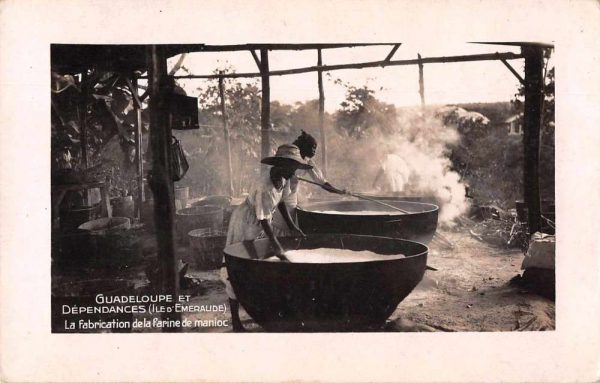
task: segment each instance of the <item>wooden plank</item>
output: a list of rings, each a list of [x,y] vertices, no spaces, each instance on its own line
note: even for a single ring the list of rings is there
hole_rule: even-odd
[[[89,168],[89,161],[87,149],[88,143],[87,116],[87,104],[89,92],[89,89],[86,83],[87,75],[85,72],[81,74],[81,88],[80,99],[77,108],[80,132],[81,152],[82,161],[84,170]],[[83,198],[86,204],[89,205],[90,201],[88,189],[83,189]]]
[[[543,99],[543,47],[537,46],[522,47],[522,52],[525,57],[525,81],[524,120],[523,144],[524,148],[524,170],[523,175],[524,199],[528,209],[528,225],[530,235],[541,229],[541,208],[539,178],[540,132],[542,117],[541,110]]]
[[[88,93],[87,88],[88,87],[82,86],[82,91],[80,95],[81,98],[77,109],[79,120],[80,129],[81,147],[81,153],[84,169],[87,169],[89,164],[88,162],[87,143],[88,145],[87,128],[86,110],[87,106],[87,97]],[[85,74],[82,74],[82,81],[85,77]]]
[[[418,64],[419,72],[419,93],[421,101],[421,106],[425,106],[424,84],[424,75],[422,59],[420,54],[418,54],[418,58],[419,62]]]
[[[505,59],[502,59],[500,60],[509,70],[519,81],[522,85],[525,85],[525,81],[519,74]]]
[[[134,100],[134,107],[137,105],[138,108],[142,108],[142,101],[139,96],[137,92],[138,87],[137,83],[137,79],[132,75],[133,81],[129,78],[125,78],[125,80],[129,88],[132,93],[132,96]]]
[[[171,70],[171,71],[167,74],[171,76],[175,74],[182,66],[186,56],[187,56],[187,53],[182,53],[177,61]]]
[[[142,127],[143,123],[142,118],[141,102],[139,100],[137,93],[138,88],[136,78],[133,82],[128,80],[128,83],[136,100],[133,104],[136,112],[135,149],[136,147],[136,178],[138,190],[136,198],[136,207],[135,214],[137,218],[141,220],[142,215],[141,212],[144,199],[143,165],[142,144]]]
[[[100,205],[101,209],[100,215],[103,217],[112,217],[112,210],[110,204],[108,192],[108,182],[93,182],[91,183],[83,183],[63,185],[53,185],[51,189],[51,198],[54,217],[58,217],[60,204],[68,191],[73,191],[86,190],[94,188],[99,188],[101,193],[101,201]]]
[[[250,52],[256,64],[260,71],[261,65],[260,60],[255,50],[250,50]]]
[[[194,44],[186,44],[170,45],[173,49],[172,54],[178,54],[184,52],[221,52],[232,51],[255,50],[260,50],[264,49],[269,50],[302,50],[325,49],[352,48],[357,47],[380,46],[393,46],[401,43],[394,42],[386,43],[335,43],[331,44],[309,43],[270,44],[262,44],[258,43],[242,44],[218,45]]]
[[[169,109],[168,94],[171,87],[167,75],[166,56],[162,47],[154,45],[149,48],[148,57],[150,80],[150,140],[152,151],[152,176],[150,180],[150,184],[154,197],[154,218],[158,247],[159,280],[162,293],[177,296],[179,288],[179,277],[177,267],[177,260],[174,248],[174,232],[173,228],[175,208],[171,164],[171,128],[169,124]],[[167,320],[177,320],[182,317],[179,313],[172,312],[163,314],[162,319]],[[180,329],[164,327],[164,332],[176,332]]]
[[[544,48],[554,48],[554,45],[545,43],[526,41],[513,41],[509,42],[469,42],[474,44],[491,45],[499,45],[520,47],[527,46],[536,46]]]
[[[138,191],[138,197],[140,205],[140,214],[141,212],[141,203],[145,201],[144,178],[143,153],[143,135],[142,131],[143,123],[142,110],[138,108],[136,112],[136,117],[137,127],[136,132],[138,138],[136,144],[136,156]]]
[[[232,165],[231,154],[230,139],[225,103],[224,79],[220,77],[218,86],[219,86],[220,105],[221,111],[223,128],[225,145],[225,154],[227,166],[228,191],[230,196],[234,196],[233,180],[232,173]]]
[[[261,49],[261,55],[260,59],[261,65],[261,93],[262,97],[261,102],[261,155],[263,158],[271,155],[270,144],[270,84],[268,50],[266,49]],[[264,171],[267,167],[263,166],[260,168]]]
[[[101,185],[100,187],[101,197],[101,216],[105,216],[109,218],[113,217],[112,216],[112,208],[110,204],[110,200],[109,196],[108,185],[107,183]]]
[[[321,139],[322,163],[322,171],[324,176],[327,177],[327,154],[326,135],[324,125],[324,106],[325,100],[324,89],[323,84],[322,71],[318,71],[318,79],[319,101],[319,127]],[[320,48],[318,51],[317,66],[322,67],[322,52]]]
[[[378,67],[395,66],[418,65],[419,63],[426,64],[484,61],[490,61],[503,59],[507,60],[522,59],[523,55],[509,52],[507,53],[499,53],[456,56],[450,56],[434,57],[418,59],[365,62],[359,63],[331,65],[327,66],[315,66],[292,69],[280,70],[272,71],[268,72],[269,76],[277,76],[298,74],[321,71],[329,71],[351,69],[360,69]],[[226,78],[245,78],[262,77],[262,72],[260,73],[237,73],[205,75],[189,75],[175,76],[175,78],[182,79],[186,78],[189,79],[216,79],[221,77]]]
[[[396,44],[392,49],[389,54],[388,54],[384,60],[385,62],[389,62],[395,53],[397,51],[401,44]]]

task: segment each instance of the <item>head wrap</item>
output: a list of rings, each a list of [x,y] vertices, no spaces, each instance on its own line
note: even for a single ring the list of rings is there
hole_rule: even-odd
[[[305,151],[302,149],[308,149],[317,146],[317,142],[315,138],[311,135],[307,133],[303,130],[301,130],[301,133],[293,143],[295,145],[299,147],[301,151]]]

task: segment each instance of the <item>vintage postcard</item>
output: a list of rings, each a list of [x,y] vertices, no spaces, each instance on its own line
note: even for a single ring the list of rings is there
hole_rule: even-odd
[[[108,4],[30,1],[1,3],[3,57],[0,61],[3,133],[2,146],[2,380],[14,381],[591,381],[598,378],[598,305],[597,224],[593,213],[597,191],[598,96],[597,3],[529,2],[516,14],[517,2],[458,2],[464,11],[446,2],[319,2],[269,4],[168,2]],[[16,20],[43,27],[31,35],[17,35]],[[457,23],[472,24],[473,30],[456,30]],[[64,29],[46,19],[52,14]]]

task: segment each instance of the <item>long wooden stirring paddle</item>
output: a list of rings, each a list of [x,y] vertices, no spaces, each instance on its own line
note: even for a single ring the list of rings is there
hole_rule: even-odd
[[[409,212],[404,210],[375,199],[373,199],[360,195],[348,192],[345,193],[347,194],[357,198],[367,200],[373,202],[378,203],[392,209],[397,210],[406,214],[410,213]],[[297,177],[299,180],[312,184],[323,187],[323,185],[319,183],[305,179],[301,177]],[[438,269],[430,266],[426,266],[426,270],[438,271]]]
[[[405,214],[409,214],[411,213],[407,211],[392,205],[386,203],[379,200],[368,197],[362,195],[349,192],[345,192],[347,194],[356,198],[357,198],[370,201],[387,207],[388,208],[399,211]],[[301,177],[297,177],[299,180],[322,187],[325,186],[321,184]]]

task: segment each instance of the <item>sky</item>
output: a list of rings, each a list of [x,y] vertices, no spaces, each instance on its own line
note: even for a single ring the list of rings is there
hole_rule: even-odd
[[[518,79],[499,61],[436,64],[425,64],[424,69],[425,98],[426,104],[451,104],[456,103],[510,101],[518,90]],[[343,82],[359,87],[366,85],[375,91],[375,96],[382,101],[399,106],[409,106],[420,105],[417,65],[379,68],[352,69],[332,71],[324,76],[325,109],[328,113],[338,109],[345,96],[345,88],[333,81],[340,78]],[[431,57],[503,52],[519,53],[519,47],[465,43],[403,43],[394,55],[392,60],[415,59],[419,53],[423,58]],[[249,51],[236,52],[194,53],[186,55],[183,65],[196,75],[210,74],[217,68],[233,67],[236,72],[258,72],[257,67]],[[271,81],[271,100],[289,104],[318,98],[317,73],[307,73],[287,76],[272,76]],[[323,65],[329,65],[383,60],[392,48],[385,46],[330,49],[323,50]],[[315,50],[305,51],[269,51],[269,64],[271,70],[289,69],[316,65],[317,55]],[[180,83],[189,95],[194,96],[198,94],[197,88],[215,80],[179,79]],[[523,76],[523,60],[510,60],[511,65]],[[169,59],[170,67],[176,62],[179,56]],[[177,75],[187,74],[180,70]]]

